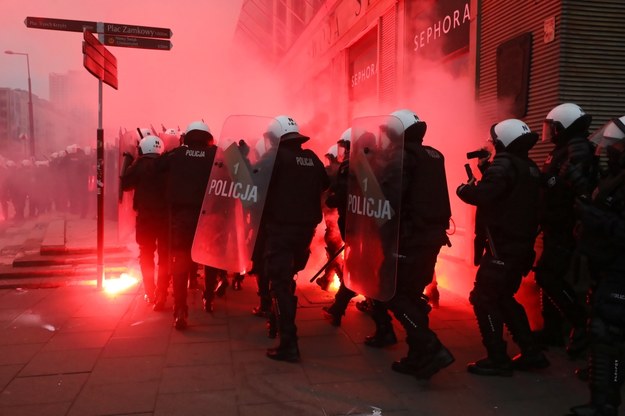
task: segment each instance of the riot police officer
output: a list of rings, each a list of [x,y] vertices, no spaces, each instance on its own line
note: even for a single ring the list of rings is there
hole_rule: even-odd
[[[207,184],[217,148],[213,144],[213,137],[207,124],[202,121],[196,121],[189,124],[185,132],[183,145],[175,148],[158,159],[158,168],[167,173],[166,191],[169,205],[170,219],[170,254],[174,296],[174,328],[181,330],[186,328],[188,312],[187,303],[187,286],[190,274],[195,273],[196,266],[191,257],[191,248]],[[209,282],[207,277],[204,303],[207,311],[212,311],[212,296],[215,282]]]
[[[341,238],[345,242],[345,229],[346,213],[348,202],[349,160],[351,145],[352,128],[350,127],[343,132],[337,142],[338,149],[342,159],[335,178],[330,187],[326,203],[330,208],[336,208],[338,212],[338,218],[337,222]],[[376,330],[374,334],[365,336],[364,345],[377,348],[393,345],[397,343],[397,338],[392,323],[392,318],[381,303],[372,316],[376,325]],[[346,286],[341,276],[341,280],[332,305],[322,308],[325,316],[333,326],[340,326],[344,315],[349,303],[357,294]],[[361,143],[374,139],[370,133],[364,132],[369,137],[360,137]],[[373,303],[372,299],[368,299],[362,302]]]
[[[592,141],[598,144],[597,152],[607,157],[607,171],[590,197],[579,198],[575,206],[581,223],[580,251],[587,256],[593,281],[592,307],[590,321],[590,343],[589,373],[590,403],[572,408],[572,414],[579,416],[616,416],[621,402],[620,392],[625,376],[622,363],[625,358],[625,258],[623,254],[625,247],[625,115],[609,122],[592,137]]]
[[[352,128],[350,127],[343,132],[337,142],[337,146],[341,151],[342,159],[328,191],[328,195],[325,202],[326,206],[332,209],[336,209],[338,214],[337,224],[339,229],[341,239],[345,241],[345,222],[348,194],[349,156],[351,141]],[[322,308],[326,317],[333,326],[340,326],[344,314],[351,299],[358,295],[344,285],[342,278],[338,290],[337,290],[333,304],[327,307]],[[340,249],[340,245],[335,244],[333,252],[328,254],[334,255]]]
[[[588,197],[596,183],[596,175],[597,165],[592,144],[587,139],[591,116],[585,113],[581,107],[572,103],[566,103],[557,106],[548,113],[543,125],[542,140],[554,143],[555,147],[545,162],[542,170],[543,182],[540,223],[543,236],[543,251],[536,268],[535,278],[543,293],[543,307],[544,329],[537,333],[539,341],[552,345],[562,344],[562,315],[572,326],[566,352],[573,356],[579,354],[587,344],[585,325],[587,317],[583,306],[570,283],[564,278],[570,268],[576,246],[574,231],[576,219],[573,208],[575,197]]]
[[[127,169],[120,174],[121,186],[124,191],[134,190],[133,203],[133,208],[136,212],[136,241],[139,247],[139,261],[142,275],[144,290],[144,300],[148,303],[155,303],[158,293],[159,303],[157,310],[163,305],[169,285],[169,269],[168,240],[169,230],[167,224],[167,204],[162,195],[162,188],[165,182],[165,175],[155,168],[155,160],[164,152],[164,144],[158,136],[148,135],[140,140],[138,148],[139,152],[139,158],[131,164],[126,162]],[[155,285],[155,250],[158,254],[158,267],[157,281]],[[127,153],[123,156],[132,159],[131,155]]]
[[[329,180],[323,164],[312,150],[302,148],[302,144],[310,139],[300,134],[298,125],[293,118],[283,115],[275,117],[266,134],[280,139],[263,214],[263,221],[266,232],[264,259],[266,276],[270,278],[270,291],[278,325],[280,343],[275,347],[267,350],[266,354],[270,359],[292,362],[297,362],[300,358],[295,320],[297,304],[297,298],[294,294],[295,289],[294,274],[303,269],[308,261],[310,245],[314,236],[316,226],[322,221],[321,202],[322,193],[329,187]]]
[[[401,109],[391,113],[388,123],[382,127],[390,141],[391,150],[386,165],[391,169],[385,169],[381,184],[386,198],[391,201],[401,201],[399,223],[399,242],[396,253],[385,252],[386,261],[397,259],[396,288],[395,293],[390,300],[384,302],[374,301],[371,314],[376,324],[376,332],[370,341],[374,341],[385,333],[379,326],[386,320],[387,309],[391,311],[407,333],[408,355],[392,364],[392,370],[404,374],[412,375],[420,379],[427,379],[454,362],[454,357],[429,327],[429,313],[431,309],[424,294],[425,287],[431,283],[438,255],[442,246],[450,243],[447,234],[451,212],[443,154],[432,147],[422,144],[428,125],[410,109]],[[403,135],[403,146],[398,148],[397,143]],[[403,166],[400,173],[397,166]]]
[[[549,361],[535,344],[525,310],[514,298],[524,276],[529,273],[535,257],[534,246],[538,225],[538,210],[540,179],[539,170],[535,163],[529,159],[528,152],[538,139],[525,123],[516,119],[507,119],[492,126],[490,132],[495,149],[495,156],[477,184],[472,180],[458,187],[457,194],[464,202],[477,206],[487,239],[487,248],[480,260],[474,286],[469,299],[473,306],[484,345],[487,351],[487,357],[468,365],[468,372],[481,375],[511,376],[514,369],[525,370],[547,368]],[[504,323],[515,340],[522,352],[511,360],[508,355],[503,335]]]

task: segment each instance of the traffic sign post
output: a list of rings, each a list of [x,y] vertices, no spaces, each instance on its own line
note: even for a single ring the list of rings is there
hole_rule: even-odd
[[[84,56],[83,63],[86,69],[98,79],[99,100],[98,113],[97,146],[97,271],[97,288],[102,290],[104,274],[103,256],[104,186],[104,135],[102,127],[102,86],[103,82],[118,90],[117,69],[117,60],[106,48],[103,43],[114,46],[162,50],[169,50],[173,47],[169,40],[173,34],[170,28],[162,28],[111,23],[36,17],[27,16],[24,22],[28,28],[79,32],[84,32],[83,52]],[[92,34],[99,33],[99,39]]]

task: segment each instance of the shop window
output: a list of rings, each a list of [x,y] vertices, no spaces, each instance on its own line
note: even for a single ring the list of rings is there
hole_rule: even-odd
[[[500,116],[507,117],[523,118],[527,113],[529,89],[529,78],[531,59],[532,34],[528,32],[505,42],[498,46],[496,63],[497,67],[497,93],[500,109]]]

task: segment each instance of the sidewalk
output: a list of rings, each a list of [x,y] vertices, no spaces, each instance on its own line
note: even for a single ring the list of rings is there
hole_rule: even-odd
[[[441,290],[441,307],[431,312],[431,325],[456,358],[456,362],[426,382],[392,372],[390,363],[406,354],[403,329],[396,327],[401,343],[385,350],[369,349],[361,341],[374,330],[371,320],[351,304],[340,328],[331,327],[323,318],[321,308],[331,302],[331,296],[308,282],[307,274],[298,280],[299,307],[297,315],[302,363],[294,364],[273,361],[266,358],[263,351],[276,343],[266,337],[264,321],[250,314],[257,301],[255,282],[247,277],[240,292],[228,289],[225,297],[217,299],[213,316],[202,311],[201,291],[189,291],[189,328],[182,332],[174,330],[170,312],[154,312],[143,302],[140,285],[115,296],[99,290],[87,279],[69,279],[73,283],[52,288],[9,288],[0,290],[0,415],[71,415],[235,415],[239,416],[288,415],[420,415],[515,415],[549,416],[565,414],[570,406],[585,402],[588,397],[587,386],[573,377],[574,368],[584,363],[569,361],[563,350],[548,351],[552,366],[543,372],[517,373],[509,378],[473,376],[465,371],[466,363],[484,356],[474,317],[465,295]]]

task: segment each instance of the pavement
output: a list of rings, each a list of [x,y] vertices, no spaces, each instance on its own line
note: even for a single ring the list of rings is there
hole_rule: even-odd
[[[574,377],[573,370],[584,362],[569,360],[562,348],[547,351],[552,366],[540,372],[516,372],[513,377],[479,377],[466,372],[466,363],[483,357],[484,351],[466,293],[454,293],[452,277],[441,290],[440,307],[431,311],[431,326],[455,356],[456,362],[426,381],[392,372],[389,365],[406,354],[405,333],[395,322],[400,343],[384,350],[372,349],[363,344],[364,337],[374,331],[370,318],[350,304],[341,327],[333,327],[323,318],[321,307],[330,304],[333,295],[308,282],[313,273],[303,272],[299,278],[297,322],[302,362],[295,364],[272,361],[265,357],[265,350],[276,342],[267,338],[264,322],[249,312],[257,302],[255,282],[247,277],[240,292],[228,288],[225,296],[217,299],[213,315],[203,312],[200,290],[189,290],[189,328],[183,332],[173,329],[171,312],[155,312],[143,302],[140,284],[116,293],[97,288],[95,281],[95,220],[51,216],[0,224],[0,416],[177,415],[235,415],[240,416],[289,415],[379,415],[383,416],[428,415],[565,415],[570,406],[587,402],[588,387]],[[136,270],[136,253],[131,244],[119,244],[114,225],[107,223],[105,230],[105,260],[108,279],[113,283],[115,274]],[[456,279],[471,280],[474,272],[469,268]],[[516,347],[509,341],[509,353],[516,354]]]

